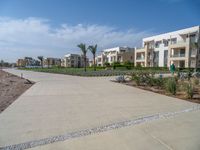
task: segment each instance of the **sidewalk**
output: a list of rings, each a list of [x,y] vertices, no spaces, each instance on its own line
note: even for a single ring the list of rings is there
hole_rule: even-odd
[[[115,83],[109,81],[112,77],[92,78],[53,74],[14,70],[6,70],[12,73],[19,75],[23,73],[24,77],[37,82],[2,113],[0,115],[0,147],[3,147],[46,138],[80,130],[89,129],[131,119],[135,119],[160,113],[174,112],[179,111],[197,106],[196,104],[166,96]],[[149,124],[144,124],[131,127],[126,127],[98,134],[65,141],[40,147],[50,149],[48,146],[53,146],[53,149],[55,149],[54,145],[64,149],[69,145],[69,149],[84,149],[80,146],[86,146],[85,149],[113,149],[135,149],[145,149],[149,147],[153,149],[164,149],[163,145],[158,143],[154,138],[145,133],[141,132],[141,129],[148,127]],[[181,115],[171,119],[164,120],[152,121],[152,126],[149,131],[155,131],[158,135],[163,132],[163,140],[168,139],[167,144],[179,149],[180,143],[186,143],[192,149],[199,148],[199,146],[195,140],[185,140],[189,138],[196,138],[198,141],[200,133],[195,131],[199,131],[200,119],[199,111],[195,111],[197,112],[183,113],[183,118],[176,121],[176,118],[181,118]],[[176,139],[177,145],[169,139]],[[171,126],[173,130],[170,130],[169,126]],[[182,138],[182,134],[184,134],[185,138]],[[176,138],[179,134],[181,138]],[[180,126],[182,121],[184,125]],[[177,130],[181,130],[178,132],[173,132]],[[85,142],[89,144],[84,145]]]

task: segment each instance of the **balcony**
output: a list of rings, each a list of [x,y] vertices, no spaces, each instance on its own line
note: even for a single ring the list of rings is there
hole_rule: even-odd
[[[184,57],[185,57],[185,54],[181,54],[179,53],[177,54],[172,55],[169,57],[173,58]]]
[[[139,53],[147,51],[144,49],[146,48],[138,48],[137,50],[136,48],[136,53]]]
[[[186,47],[189,43],[189,42],[188,38],[187,40],[183,41],[185,40],[180,41],[176,41],[178,42],[174,41],[170,43],[169,42],[169,47],[172,48],[182,48]]]
[[[197,55],[197,50],[192,50],[190,54],[191,57],[196,57]]]
[[[137,57],[136,60],[144,60],[144,57]]]
[[[153,60],[153,55],[149,55],[146,57],[150,60]]]

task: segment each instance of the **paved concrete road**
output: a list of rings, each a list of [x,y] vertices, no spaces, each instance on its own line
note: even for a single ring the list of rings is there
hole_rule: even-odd
[[[161,113],[174,112],[178,112],[198,105],[181,100],[145,91],[135,88],[115,83],[109,81],[111,78],[104,77],[100,78],[90,77],[92,78],[52,74],[13,70],[5,70],[17,75],[23,73],[24,77],[36,82],[37,83],[21,96],[0,115],[0,147],[3,147],[15,144],[25,143],[29,141],[33,141],[64,134],[107,125],[117,122],[122,122],[128,120],[132,120],[146,116],[149,116]],[[200,111],[196,110],[191,112],[185,112],[171,118],[155,120],[147,123],[122,128],[87,136],[79,137],[61,142],[56,142],[49,145],[39,146],[32,149],[36,149],[106,149],[176,149],[200,149],[199,140],[200,142]]]

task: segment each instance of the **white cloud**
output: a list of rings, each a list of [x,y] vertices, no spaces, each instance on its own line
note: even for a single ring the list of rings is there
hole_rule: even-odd
[[[58,27],[52,27],[49,21],[45,19],[35,18],[19,19],[15,19],[2,17],[0,19],[0,58],[9,61],[15,61],[17,58],[27,56],[37,57],[39,55],[49,56],[56,57],[61,57],[65,54],[70,53],[80,53],[80,51],[76,45],[82,42],[88,44],[98,44],[98,51],[102,50],[103,48],[107,48],[115,46],[137,46],[141,45],[143,36],[144,37],[148,36],[152,33],[148,31],[139,31],[132,29],[121,31],[116,28],[108,26],[96,25],[84,25],[82,24],[74,25],[63,24]]]

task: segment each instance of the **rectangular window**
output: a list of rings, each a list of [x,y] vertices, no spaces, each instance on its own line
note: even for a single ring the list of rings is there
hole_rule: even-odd
[[[159,51],[155,51],[154,53],[154,57],[153,61],[154,67],[158,67],[159,61]]]
[[[166,48],[168,45],[168,40],[163,40],[163,43]]]
[[[121,61],[121,56],[118,56],[118,61]]]
[[[164,66],[167,67],[168,61],[168,50],[164,50]]]
[[[155,46],[157,48],[159,48],[161,43],[163,42],[161,41],[156,41]]]
[[[171,44],[176,44],[177,42],[177,38],[172,38],[171,40]]]

